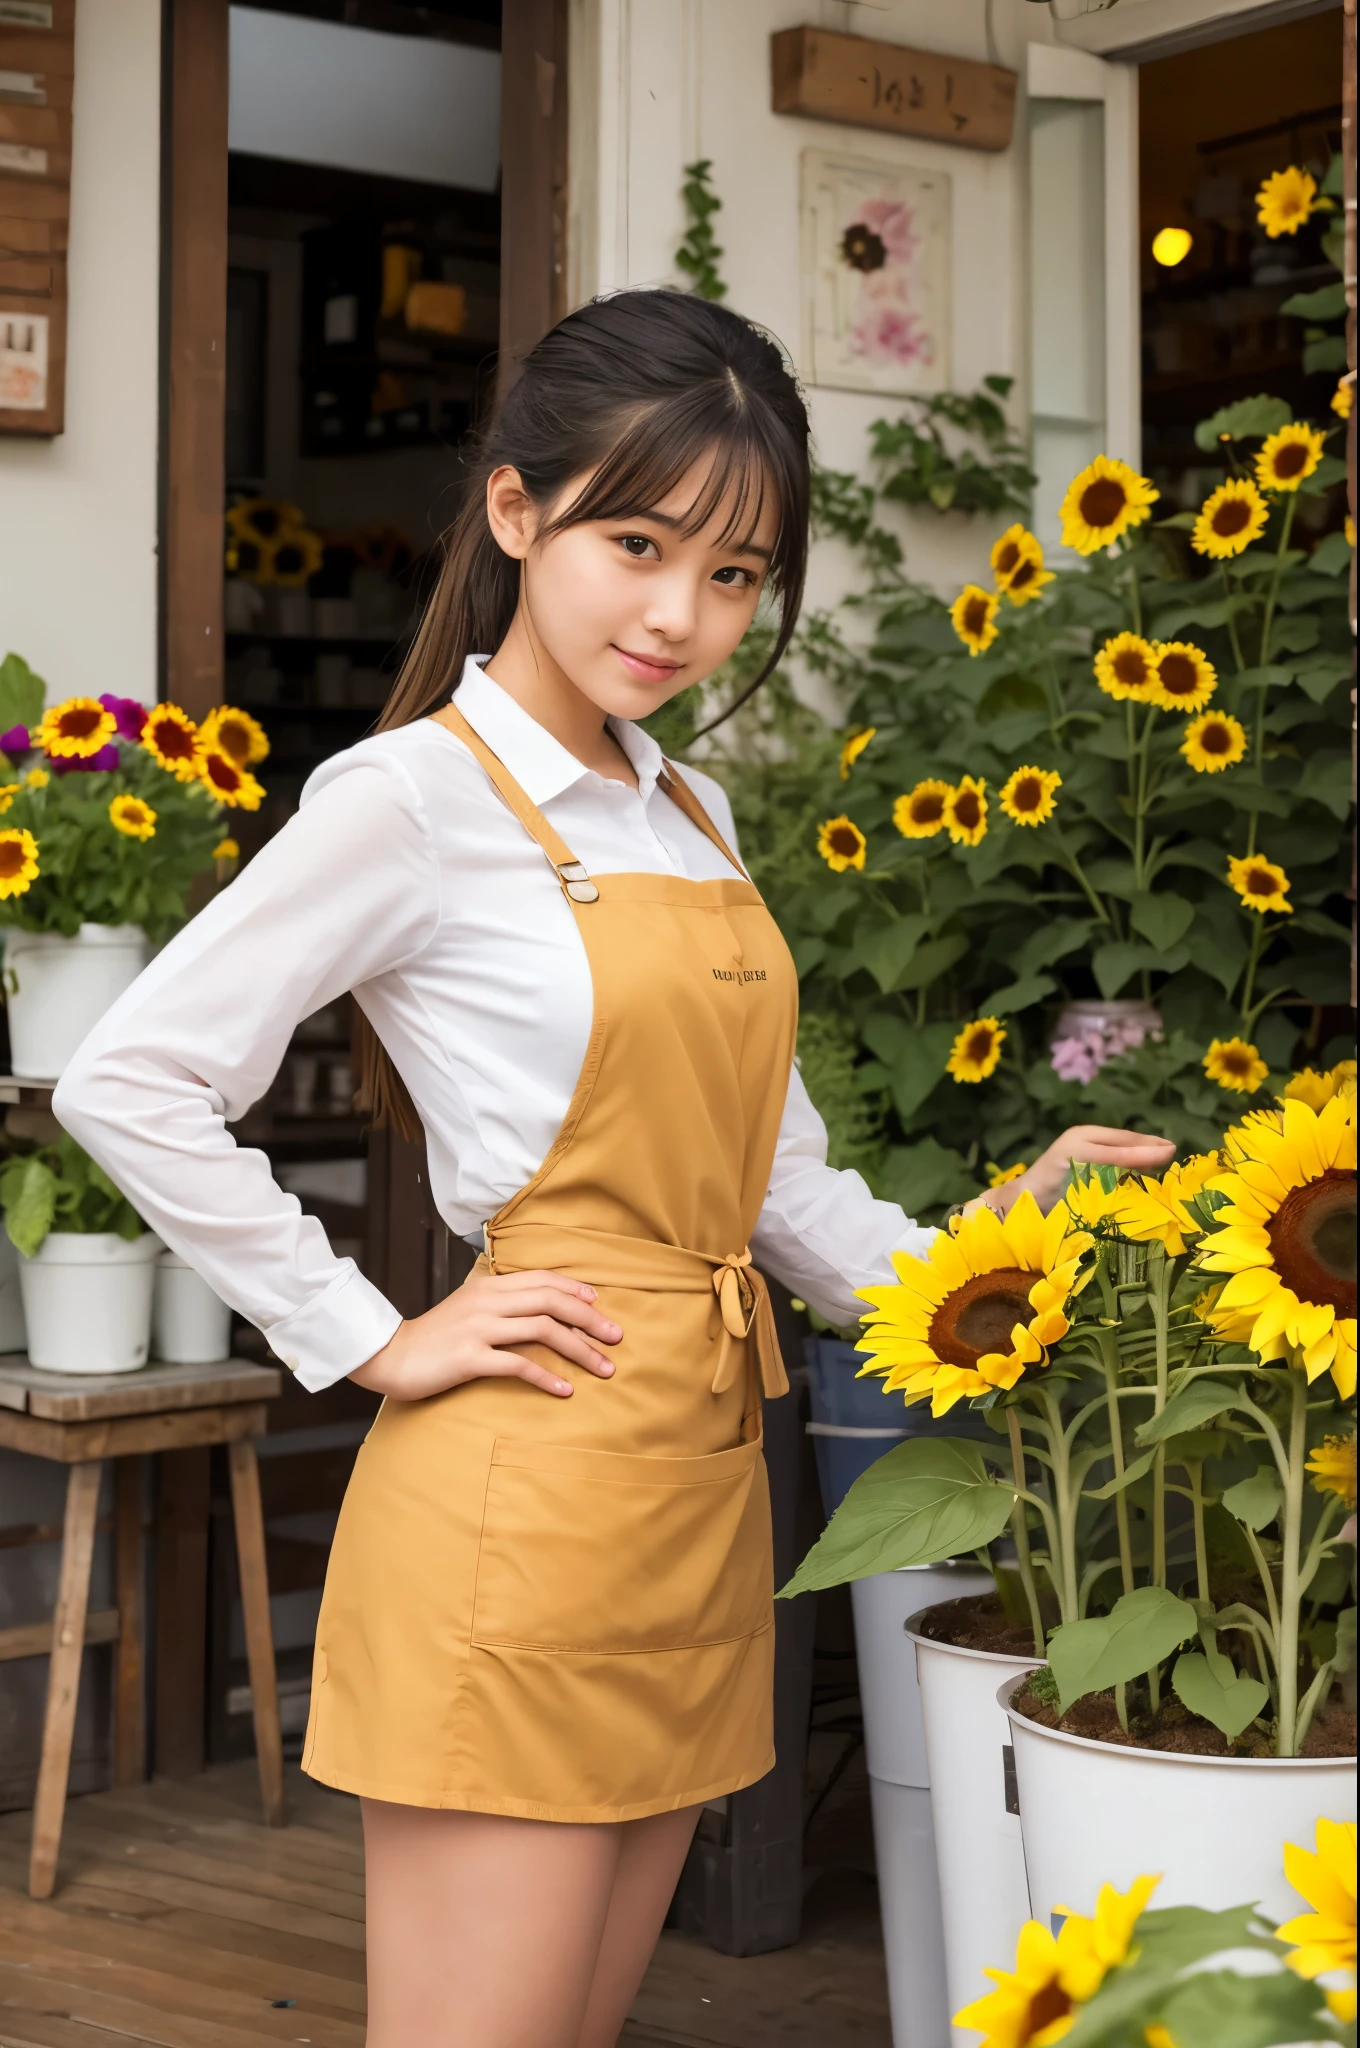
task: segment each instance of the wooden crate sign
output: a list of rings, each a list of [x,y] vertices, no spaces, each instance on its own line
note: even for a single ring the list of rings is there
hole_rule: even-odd
[[[1002,151],[1010,145],[1013,127],[1018,74],[998,66],[935,54],[804,25],[771,35],[773,111],[946,142],[975,149]]]
[[[75,0],[0,0],[0,433],[52,436],[63,430],[65,370]]]

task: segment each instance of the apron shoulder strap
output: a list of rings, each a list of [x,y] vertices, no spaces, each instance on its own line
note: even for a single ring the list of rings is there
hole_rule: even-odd
[[[453,701],[436,714],[437,720],[464,743],[487,774],[504,802],[545,855],[557,875],[566,896],[573,903],[597,902],[600,893],[580,862],[458,708]]]
[[[750,878],[742,863],[720,834],[694,793],[679,771],[666,761],[658,780],[665,793],[731,864],[737,873],[749,882]]]

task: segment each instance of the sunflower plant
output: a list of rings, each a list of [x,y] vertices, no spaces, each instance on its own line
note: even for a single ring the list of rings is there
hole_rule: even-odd
[[[268,753],[267,737],[249,714],[221,705],[199,725],[171,702],[149,707],[119,695],[74,696],[44,710],[44,684],[12,653],[0,669],[0,925],[73,937],[84,923],[136,925],[157,941],[184,922],[195,877],[213,870],[222,878],[233,870],[238,850],[223,824],[232,809],[257,809],[264,792],[252,770]]]

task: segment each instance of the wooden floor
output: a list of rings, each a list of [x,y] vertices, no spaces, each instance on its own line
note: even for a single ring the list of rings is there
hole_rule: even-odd
[[[362,2048],[364,2029],[362,1856],[356,1803],[289,1771],[289,1827],[274,1833],[260,1826],[253,1767],[232,1764],[190,1782],[89,1795],[70,1803],[56,1897],[39,1905],[25,1891],[29,1814],[0,1815],[0,2048],[249,2048],[269,2042],[310,2044],[310,2048]],[[848,1777],[810,1846],[823,1868],[809,1891],[803,1939],[795,1950],[735,1960],[668,1931],[664,1937],[625,2033],[626,2048],[765,2048],[889,2048],[885,1987],[861,1782]]]

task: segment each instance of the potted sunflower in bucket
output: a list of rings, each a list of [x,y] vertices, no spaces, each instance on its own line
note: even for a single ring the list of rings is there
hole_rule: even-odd
[[[252,769],[269,751],[264,731],[246,714],[223,705],[199,725],[174,703],[152,705],[110,694],[70,697],[44,709],[45,685],[20,657],[11,653],[0,666],[0,922],[13,1073],[27,1080],[54,1083],[88,1030],[142,970],[150,948],[184,923],[195,878],[236,858],[224,821],[231,809],[257,809],[264,792]]]

